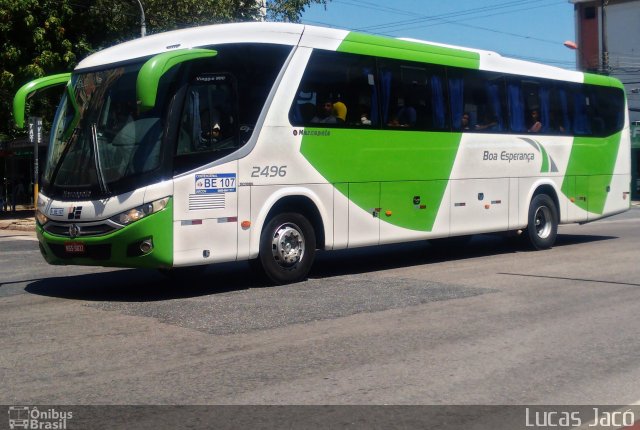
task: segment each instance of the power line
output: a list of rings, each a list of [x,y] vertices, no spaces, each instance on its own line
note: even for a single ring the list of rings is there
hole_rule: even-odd
[[[530,1],[517,0],[500,3],[494,5],[454,11],[431,16],[422,14],[416,14],[415,11],[409,13],[418,17],[407,20],[397,21],[369,26],[358,28],[358,30],[365,31],[379,31],[384,30],[389,31],[396,27],[404,29],[409,25],[434,21],[442,21],[448,18],[468,17],[487,12],[494,12],[497,10],[502,10],[500,13],[510,13],[521,10],[504,10],[526,4],[530,5]],[[354,5],[351,0],[334,0],[341,3]],[[410,12],[404,10],[392,8],[387,8],[403,12],[401,13]],[[540,7],[540,2],[537,2],[536,7]],[[558,4],[558,0],[554,0],[554,3]],[[529,6],[524,10],[531,10]],[[454,20],[455,23],[460,20]]]
[[[445,23],[469,28],[501,34],[525,39],[549,44],[556,46],[558,45],[558,41],[530,36],[514,33],[503,31],[485,27],[462,23],[451,21]]]
[[[432,27],[445,24],[450,24],[469,25],[467,24],[463,24],[458,20],[452,20],[436,19],[441,22],[429,23],[424,25],[407,27],[396,29],[388,30],[391,32],[403,31],[415,29],[423,29],[428,27]],[[530,6],[525,7],[527,8],[514,9],[506,11],[492,13],[486,14],[479,16],[474,17],[473,19],[477,19],[490,17],[524,11],[530,10]],[[536,6],[537,9],[554,6],[557,5],[557,2],[544,5],[541,5],[539,2]]]
[[[407,30],[415,28],[422,28],[435,25],[448,24],[460,26],[474,29],[484,31],[511,36],[553,45],[558,45],[558,41],[503,31],[485,27],[463,23],[453,20],[444,20],[443,17],[467,15],[479,12],[517,6],[527,3],[527,1],[511,1],[495,5],[490,8],[486,6],[473,9],[468,9],[464,11],[449,12],[443,14],[430,16],[420,15],[420,18],[415,18],[411,20],[400,21],[401,23],[416,22],[424,20],[429,21],[440,21],[438,23],[416,27],[404,27],[402,30]],[[335,2],[349,5],[364,5],[367,9],[404,14],[415,15],[415,12],[411,12],[396,8],[381,6],[365,0],[334,0]],[[375,26],[361,27],[355,31],[370,30],[379,26],[379,28],[400,25],[396,23],[388,23]],[[480,18],[519,11],[524,9],[517,9],[480,16]],[[553,6],[558,2],[554,0],[551,4],[540,6],[538,3],[537,7]],[[391,34],[378,32],[373,32],[377,34],[391,36]],[[393,32],[400,31],[400,30],[390,30]],[[569,64],[574,62],[565,62]],[[355,1],[359,4],[354,4]]]
[[[430,16],[421,15],[421,18],[414,19],[400,22],[415,22],[419,20],[441,21],[441,22],[429,25],[422,25],[419,27],[405,27],[404,30],[415,28],[422,28],[433,25],[450,24],[504,35],[512,37],[516,37],[558,46],[558,41],[546,39],[509,32],[494,29],[450,20],[445,20],[441,17],[452,16],[460,16],[489,10],[489,7],[485,6],[479,8],[471,9],[461,12],[450,12],[438,15]],[[416,14],[401,9],[377,5],[369,1],[363,0],[334,0],[335,2],[354,6],[354,1],[369,9],[402,14]],[[573,65],[574,61],[547,59],[532,57],[526,57],[506,54],[513,58],[525,59],[549,63],[567,65]],[[520,6],[527,1],[510,1],[505,3],[501,3],[490,8],[492,10],[509,7]],[[524,9],[517,9],[480,16],[483,17],[515,12]],[[333,26],[332,24],[314,21],[306,21],[310,23]],[[554,6],[558,1],[554,1],[550,4],[541,6],[538,3],[537,7]],[[390,33],[372,32],[376,34],[393,37]],[[375,26],[369,26],[367,27],[360,27],[360,31],[377,27]],[[392,24],[382,24],[388,26]],[[400,30],[391,30],[395,32]]]
[[[358,30],[366,31],[381,30],[401,26],[401,27],[422,22],[437,20],[447,18],[464,16],[486,11],[488,10],[487,6],[478,7],[470,9],[454,11],[431,16],[422,14],[417,14],[414,10],[412,14],[415,18],[407,20],[403,20],[368,26],[359,28]],[[526,1],[520,0],[515,1],[510,1],[494,5],[494,10],[526,3]],[[336,1],[349,4],[347,0],[336,0]],[[403,12],[411,12],[393,8],[391,8]]]

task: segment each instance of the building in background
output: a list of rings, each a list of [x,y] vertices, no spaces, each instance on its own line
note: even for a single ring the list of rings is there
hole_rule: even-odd
[[[640,199],[640,0],[568,0],[574,5],[576,29],[576,63],[578,70],[605,74],[616,77],[624,83],[629,104],[632,139],[632,193],[635,200]]]
[[[26,137],[10,141],[0,141],[0,201],[5,204],[0,207],[0,211],[7,210],[10,203],[12,208],[15,201],[15,206],[33,206],[34,152],[33,146]],[[42,143],[39,146],[39,160],[40,166],[44,166],[48,141],[48,136],[45,136]]]

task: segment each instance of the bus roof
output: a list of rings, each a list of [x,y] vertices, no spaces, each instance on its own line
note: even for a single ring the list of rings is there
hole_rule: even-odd
[[[269,23],[251,22],[202,26],[161,33],[122,43],[98,52],[86,58],[77,65],[76,71],[143,58],[178,48],[190,48],[229,43],[271,43],[376,55],[383,57],[411,59],[490,71],[523,75],[581,83],[586,81],[600,85],[618,86],[614,79],[593,79],[583,73],[542,64],[504,57],[495,52],[462,47],[414,39],[399,39],[370,35],[343,30],[298,24],[284,23]]]
[[[304,25],[284,23],[235,23],[233,24],[221,24],[195,27],[160,33],[136,39],[107,48],[87,57],[78,64],[76,71],[87,68],[91,68],[142,58],[180,48],[190,48],[207,46],[213,44],[236,43],[269,43],[289,45],[297,45],[304,30]]]

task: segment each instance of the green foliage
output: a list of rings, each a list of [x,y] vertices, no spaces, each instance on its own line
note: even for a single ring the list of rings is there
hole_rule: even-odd
[[[299,22],[301,16],[305,9],[313,3],[326,6],[329,0],[267,0],[267,4],[268,16],[270,20],[286,21],[291,22]]]
[[[91,53],[120,42],[140,37],[140,8],[137,0],[0,0],[0,137],[13,138],[25,131],[15,129],[11,112],[12,97],[21,85],[42,76],[70,71],[82,59]],[[257,1],[247,0],[141,0],[144,7],[148,34],[181,28],[218,23],[257,20],[260,12]],[[304,9],[314,3],[326,5],[328,0],[267,0],[269,20],[298,22]],[[61,89],[45,92],[43,97],[34,97],[30,107],[31,111],[51,121],[54,108],[61,95]],[[45,120],[45,130],[49,126]]]

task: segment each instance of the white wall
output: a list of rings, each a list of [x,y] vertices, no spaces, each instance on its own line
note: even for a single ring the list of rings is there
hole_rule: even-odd
[[[640,88],[640,0],[614,4],[610,3],[606,8],[606,22],[607,44],[610,55],[609,63],[612,68],[612,75],[624,82],[637,82],[639,83],[626,85],[630,107],[640,108],[640,94],[630,94],[631,88]],[[631,112],[631,120],[640,120],[640,112]]]

